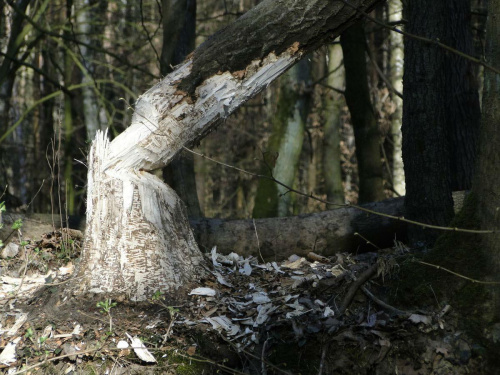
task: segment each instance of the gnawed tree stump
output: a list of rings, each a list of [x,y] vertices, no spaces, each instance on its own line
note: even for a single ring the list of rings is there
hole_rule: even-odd
[[[201,255],[194,241],[180,201],[174,192],[148,172],[167,165],[183,146],[201,139],[242,104],[262,90],[306,54],[336,37],[358,18],[356,10],[340,1],[322,0],[265,0],[234,23],[213,36],[200,46],[188,60],[139,98],[130,127],[109,144],[103,134],[99,134],[92,146],[89,167],[87,232],[78,273],[77,285],[73,285],[73,292],[121,293],[133,300],[144,300],[157,291],[173,293],[198,277]],[[364,11],[382,0],[358,0],[350,2]]]
[[[202,259],[191,231],[186,225],[187,218],[183,204],[173,190],[154,175],[138,170],[123,170],[119,172],[105,167],[104,161],[111,158],[111,149],[105,133],[99,132],[93,144],[89,158],[89,182],[87,208],[87,227],[81,262],[87,267],[80,267],[78,275],[78,286],[84,291],[95,293],[105,293],[109,295],[126,292],[132,300],[143,300],[157,291],[170,291],[188,287],[194,276],[198,273],[196,269]]]

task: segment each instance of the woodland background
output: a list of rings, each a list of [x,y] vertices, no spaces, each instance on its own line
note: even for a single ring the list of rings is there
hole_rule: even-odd
[[[96,130],[109,127],[111,137],[115,136],[129,125],[137,95],[153,85],[181,59],[161,60],[177,42],[174,24],[165,26],[164,22],[179,19],[183,16],[165,12],[173,5],[168,1],[101,1],[85,0],[47,1],[2,1],[0,12],[1,63],[0,70],[0,184],[8,209],[24,208],[32,212],[58,212],[81,215],[85,213],[86,155]],[[256,173],[271,174],[281,181],[299,190],[337,203],[373,201],[405,194],[405,188],[401,157],[401,131],[403,55],[402,37],[372,22],[366,22],[360,43],[359,35],[320,49],[241,108],[220,129],[201,141],[194,150],[225,163]],[[194,161],[197,197],[192,195],[194,188],[178,189],[188,205],[190,216],[237,218],[280,216],[321,211],[327,208],[324,203],[278,191],[274,183],[228,169],[186,151],[175,168],[183,168],[190,174],[190,159]],[[185,2],[196,25],[196,45],[256,5],[256,1],[191,0]],[[373,127],[372,136],[355,140],[350,112],[344,98],[346,78],[367,91],[357,95],[352,106],[369,113],[366,125]],[[371,15],[386,24],[404,26],[401,1],[391,0],[376,9]],[[473,3],[474,44],[476,55],[481,54],[484,36],[485,6],[481,0]],[[365,165],[367,172],[359,174],[356,148],[371,165]],[[300,110],[295,131],[289,123],[296,106]],[[342,57],[342,49],[352,52],[349,60]],[[364,196],[359,197],[359,186],[365,184]],[[345,76],[344,64],[353,72]],[[167,180],[172,171],[163,171]],[[291,151],[284,153],[284,142]]]

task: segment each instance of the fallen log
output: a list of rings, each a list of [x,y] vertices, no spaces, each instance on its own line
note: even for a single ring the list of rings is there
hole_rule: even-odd
[[[328,256],[340,252],[352,252],[376,250],[372,245],[368,245],[364,239],[356,234],[356,232],[381,248],[391,246],[394,239],[404,240],[406,223],[369,213],[350,207],[321,212],[290,217],[260,219],[228,220],[203,218],[190,220],[196,240],[202,250],[209,251],[213,246],[217,246],[219,252],[226,253],[235,252],[242,255],[262,256],[267,260],[281,260],[293,254],[304,256],[311,251],[324,256]],[[23,219],[23,238],[38,239],[43,234],[68,224],[59,215],[4,213],[3,218],[4,227],[0,231],[0,237],[5,243],[12,238],[11,224],[18,219]],[[362,206],[375,211],[399,217],[403,216],[403,198],[396,198],[368,204]],[[85,231],[85,218],[71,216],[69,220],[69,228]]]
[[[376,250],[372,245],[368,245],[364,239],[355,233],[358,233],[381,248],[391,246],[395,238],[405,240],[406,224],[399,221],[368,213],[352,207],[347,207],[310,214],[278,218],[235,220],[207,219],[190,220],[191,225],[200,248],[206,251],[212,246],[217,246],[218,250],[223,253],[235,252],[244,255],[260,256],[259,251],[266,260],[278,260],[286,258],[293,254],[304,256],[311,251],[323,256],[327,256],[342,252],[354,252],[372,250]],[[362,206],[375,211],[396,216],[403,216],[403,198],[396,198],[368,204]]]

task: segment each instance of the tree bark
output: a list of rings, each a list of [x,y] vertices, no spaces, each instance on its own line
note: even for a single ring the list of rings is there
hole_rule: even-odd
[[[344,58],[344,65],[346,73],[346,83],[345,98],[351,114],[351,119],[354,130],[359,180],[359,203],[378,201],[384,199],[382,163],[380,151],[380,133],[371,100],[369,91],[365,52],[366,42],[363,24],[358,23],[344,32],[341,37],[341,42]]]
[[[403,155],[406,180],[406,193],[405,202],[408,218],[425,223],[447,226],[453,216],[451,189],[450,150],[446,145],[445,109],[443,105],[444,93],[444,77],[447,73],[444,63],[444,53],[438,46],[424,45],[419,41],[405,38],[403,121]],[[408,25],[404,28],[409,32],[435,39],[444,33],[440,29],[447,26],[442,17],[447,13],[445,2],[437,2],[433,0],[424,0],[418,3],[411,2],[406,3],[404,10]],[[410,229],[410,238],[413,243],[433,243],[440,233],[415,227]]]
[[[451,168],[451,185],[452,191],[465,190],[471,190],[478,146],[481,114],[477,78],[478,65],[453,53],[446,53],[441,50],[444,55],[446,69],[445,82],[446,97],[442,105],[446,112],[446,123],[448,147],[450,148]],[[450,16],[443,30],[444,35],[439,39],[444,43],[468,55],[474,55],[474,48],[471,30],[471,7],[470,0],[460,0],[447,3],[448,7],[446,14]]]
[[[344,191],[342,183],[342,176],[340,144],[341,140],[340,135],[340,130],[342,122],[342,108],[345,104],[344,97],[339,93],[332,90],[326,94],[324,101],[324,108],[323,165],[323,173],[325,180],[327,199],[331,203],[341,204],[345,203]],[[328,72],[328,85],[334,88],[342,90],[345,84],[345,73],[342,60],[342,51],[340,45],[336,44],[329,47]]]
[[[261,3],[234,23],[207,40],[190,58],[164,79],[141,96],[136,105],[131,125],[111,143],[107,143],[103,134],[97,136],[90,152],[87,215],[88,229],[78,272],[79,280],[68,290],[112,294],[119,290],[133,300],[144,300],[158,290],[169,294],[187,287],[198,275],[201,256],[178,198],[173,191],[148,172],[168,164],[184,145],[200,140],[243,103],[260,91],[299,60],[304,55],[337,35],[356,20],[356,13],[350,6],[327,0],[303,1],[281,0],[268,0]],[[362,9],[369,9],[380,0],[365,0],[354,2]]]
[[[482,236],[482,243],[475,246],[482,246],[482,253],[487,255],[491,269],[485,270],[490,278],[497,281],[500,274],[500,196],[499,192],[500,180],[500,134],[497,127],[500,122],[500,82],[498,74],[485,70],[480,141],[477,169],[475,176],[471,195],[476,200],[475,217],[479,218],[482,229],[493,229],[498,233]],[[500,0],[489,0],[488,8],[486,60],[494,66],[500,66]],[[500,287],[496,284],[491,290],[493,295],[492,314],[494,324],[500,322]]]
[[[195,48],[196,14],[196,0],[184,0],[182,1],[162,0],[163,24],[163,40],[161,57],[160,62],[160,71],[162,75],[166,75],[172,71],[174,66],[182,62],[188,54],[192,52]],[[194,169],[194,162],[192,154],[181,152],[179,156],[163,169],[163,178],[177,193],[186,205],[187,211],[189,217],[203,217],[198,197]]]
[[[302,60],[293,67],[281,78],[280,91],[277,106],[277,113],[273,115],[273,127],[268,146],[266,165],[262,166],[263,173],[269,174],[271,172],[276,179],[288,186],[293,186],[298,166],[303,143],[306,123],[310,105],[310,94],[306,92],[306,86],[310,83],[311,63],[306,60]],[[289,216],[293,214],[293,198],[284,187],[278,185],[274,182],[266,179],[260,179],[253,212],[253,217],[257,218]]]
[[[477,135],[477,125],[480,117],[478,100],[473,70],[471,63],[462,58],[446,52],[438,46],[425,45],[408,37],[405,41],[404,97],[403,106],[403,155],[407,186],[406,201],[406,210],[409,218],[426,223],[447,226],[453,217],[451,193],[453,189],[469,189],[476,151]],[[450,44],[466,53],[472,53],[472,41],[470,33],[470,21],[468,17],[470,4],[468,0],[449,2],[438,2],[430,0],[425,0],[418,3],[408,2],[405,9],[409,32],[433,39],[438,38],[446,44]],[[410,241],[432,244],[440,233],[415,227],[410,230]]]

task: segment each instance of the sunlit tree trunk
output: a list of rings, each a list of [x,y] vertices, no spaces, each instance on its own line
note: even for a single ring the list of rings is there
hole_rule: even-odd
[[[402,99],[394,93],[391,93],[391,97],[396,107],[395,111],[391,117],[391,131],[390,135],[392,143],[392,181],[394,190],[400,195],[405,195],[406,189],[405,183],[404,168],[402,156],[402,135],[401,131],[402,119]],[[401,34],[394,32],[390,32],[390,78],[392,86],[399,92],[403,93],[403,38]],[[389,21],[396,22],[402,20],[402,4],[401,0],[389,0]]]
[[[83,101],[82,106],[85,125],[88,140],[94,139],[97,130],[101,129],[106,124],[101,124],[99,117],[99,108],[98,101],[94,84],[94,79],[95,65],[94,60],[96,56],[95,52],[84,45],[78,46],[83,62],[83,67],[87,70],[82,72],[82,83],[88,84],[82,88]],[[96,27],[92,28],[92,24],[97,18],[97,3],[87,0],[79,0],[77,4],[78,8],[76,13],[79,34],[78,39],[86,44],[97,44],[96,39],[101,37],[101,35],[97,35],[92,32],[93,30],[97,31]]]
[[[64,211],[70,214],[75,214],[75,192],[73,176],[73,154],[72,150],[74,149],[73,138],[74,127],[73,120],[72,96],[67,92],[64,96],[63,121],[63,137],[60,138],[63,143],[64,153],[64,171],[63,175],[64,181],[64,194],[66,206]],[[63,77],[65,86],[70,86],[72,82],[74,65],[73,60],[68,50],[63,50],[64,68],[64,77]],[[65,11],[65,20],[71,20],[72,14],[73,0],[66,0],[64,11]],[[69,24],[68,27],[64,32],[69,39],[71,37],[71,33],[69,29]]]
[[[309,110],[309,95],[306,91],[306,87],[310,80],[311,64],[309,60],[302,60],[281,78],[280,96],[277,106],[277,113],[273,115],[273,128],[264,162],[265,173],[271,173],[279,181],[288,186],[293,186],[298,166],[304,138],[305,127]],[[292,214],[292,195],[287,193],[287,189],[269,180],[261,179],[259,183],[253,215],[255,217],[265,217],[288,216]]]
[[[340,155],[340,129],[342,122],[342,109],[345,104],[343,95],[331,89],[332,88],[343,90],[345,82],[345,76],[342,59],[342,50],[340,44],[336,44],[329,47],[328,71],[328,75],[327,83],[331,88],[324,100],[324,118],[323,165],[323,172],[326,186],[327,200],[334,203],[341,204],[345,204]]]

